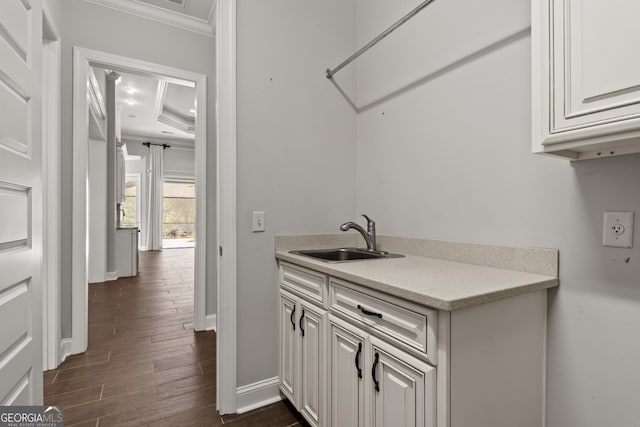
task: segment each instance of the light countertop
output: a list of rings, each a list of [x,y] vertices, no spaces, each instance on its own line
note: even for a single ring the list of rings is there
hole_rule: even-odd
[[[401,258],[375,259],[371,260],[339,263],[327,263],[304,256],[288,253],[292,249],[309,249],[305,247],[291,248],[276,244],[276,258],[367,287],[434,308],[450,311],[464,308],[530,292],[556,287],[559,283],[557,275],[537,274],[528,271],[534,269],[529,261],[525,271],[521,271],[415,255],[407,255]],[[536,248],[505,248],[509,251],[495,251],[495,246],[474,245],[473,250],[491,250],[501,256],[522,251],[536,251]],[[555,262],[556,266],[538,266],[543,271],[557,271],[557,251],[546,249],[539,249],[545,252],[547,264]],[[460,243],[462,251],[470,249],[468,244]],[[385,247],[389,252],[404,253],[401,251]],[[549,257],[549,251],[556,256]],[[456,242],[450,243],[455,248]],[[535,254],[531,258],[536,259]]]

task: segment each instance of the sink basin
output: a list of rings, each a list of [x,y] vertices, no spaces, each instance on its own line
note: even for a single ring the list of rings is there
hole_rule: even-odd
[[[374,259],[394,258],[403,257],[403,255],[389,253],[382,251],[369,251],[365,249],[353,248],[337,248],[333,249],[325,249],[303,250],[289,251],[293,254],[306,256],[317,259],[321,261],[334,263],[341,262],[358,261]]]

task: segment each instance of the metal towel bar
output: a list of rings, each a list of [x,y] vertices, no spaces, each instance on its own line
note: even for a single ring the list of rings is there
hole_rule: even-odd
[[[326,71],[326,77],[330,79],[339,71],[372,47],[411,18],[435,0],[425,0],[414,9],[395,23],[374,39],[368,43],[332,70],[328,68]]]

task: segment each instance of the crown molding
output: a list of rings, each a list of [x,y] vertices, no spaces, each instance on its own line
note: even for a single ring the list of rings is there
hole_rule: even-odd
[[[178,112],[172,110],[165,106],[166,94],[169,82],[165,80],[159,80],[157,88],[156,99],[154,105],[154,114],[158,121],[181,131],[193,134],[195,133],[195,119],[190,118],[183,115]]]
[[[85,0],[85,1],[136,15],[145,18],[171,25],[208,36],[214,37],[214,24],[212,18],[216,5],[215,1],[208,21],[190,16],[182,13],[168,10],[154,5],[133,0]]]
[[[188,123],[181,115],[170,112],[164,109],[162,115],[158,116],[157,120],[160,122],[186,133],[195,134],[195,122],[192,120],[192,124],[188,124]]]

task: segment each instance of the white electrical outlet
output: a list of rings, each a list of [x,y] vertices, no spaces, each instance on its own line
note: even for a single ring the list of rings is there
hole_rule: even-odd
[[[264,211],[254,211],[253,214],[253,232],[264,232],[265,230],[265,215]]]
[[[604,212],[603,229],[603,246],[630,248],[633,246],[633,232],[634,212]]]

